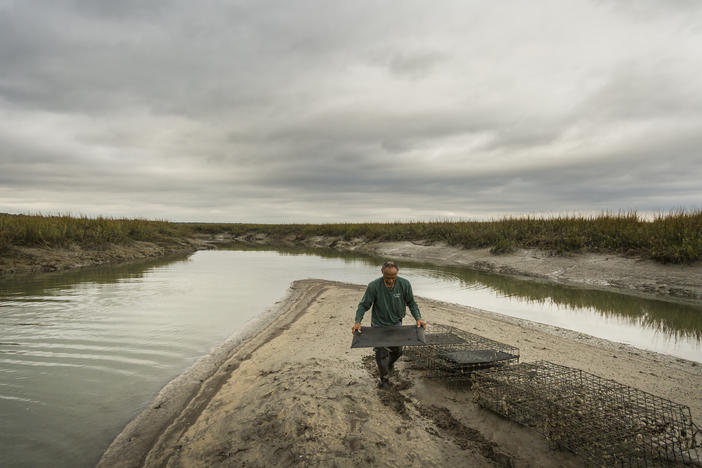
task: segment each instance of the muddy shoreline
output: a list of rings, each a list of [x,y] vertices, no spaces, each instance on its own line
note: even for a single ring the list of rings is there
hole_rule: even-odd
[[[518,426],[474,405],[470,392],[455,391],[427,379],[400,361],[391,392],[376,389],[371,350],[350,349],[350,323],[363,287],[320,280],[295,281],[286,299],[275,305],[248,340],[230,340],[165,387],[149,408],[126,427],[104,454],[99,466],[266,466],[272,464],[302,464],[312,466],[472,465],[477,466],[581,466],[582,462],[569,453],[550,450],[548,443],[532,430]],[[447,324],[520,347],[522,361],[548,360],[564,365],[576,367],[690,406],[694,422],[702,421],[702,405],[698,390],[702,385],[702,367],[697,363],[651,352],[565,330],[468,307],[418,298],[424,317],[431,323]]]
[[[233,238],[227,235],[205,236],[172,240],[168,243],[136,242],[126,245],[108,245],[97,248],[88,248],[75,245],[67,248],[12,247],[0,257],[0,278],[19,277],[30,274],[57,272],[144,259],[191,253],[200,250],[242,246],[281,248],[329,249],[344,252],[445,266],[456,266],[472,270],[509,276],[535,281],[616,292],[631,295],[701,305],[702,301],[702,262],[691,265],[666,265],[645,259],[624,257],[619,255],[587,253],[555,256],[543,251],[521,249],[508,254],[494,255],[487,249],[464,249],[430,241],[368,242],[362,238],[347,240],[331,236],[293,237],[275,237],[258,233]]]
[[[291,286],[286,297],[271,307],[244,334],[232,336],[209,354],[196,362],[193,366],[164,386],[152,403],[124,428],[122,432],[116,437],[101,458],[98,465],[108,467],[121,466],[125,467],[142,466],[145,462],[145,458],[161,439],[171,439],[193,422],[201,409],[221,387],[225,380],[242,362],[251,358],[251,353],[273,337],[279,334],[294,322],[316,296],[309,287],[301,287],[296,283]],[[291,315],[283,312],[297,311]]]
[[[662,264],[651,260],[612,254],[586,253],[579,254],[557,255],[535,249],[519,249],[511,253],[498,255],[490,253],[490,249],[465,249],[430,241],[369,242],[362,238],[346,240],[337,237],[315,236],[306,238],[286,237],[273,237],[259,233],[227,239],[220,235],[218,242],[232,245],[321,248],[406,261],[422,262],[442,266],[456,266],[473,270],[556,284],[615,292],[643,297],[695,304],[702,304],[702,263],[687,265]]]
[[[61,272],[96,267],[103,265],[113,265],[149,259],[173,256],[193,253],[198,250],[214,249],[216,247],[204,239],[184,238],[161,243],[141,241],[135,241],[128,244],[109,244],[96,247],[81,246],[76,244],[66,247],[35,247],[13,246],[6,250],[0,257],[0,278],[21,277],[35,274]]]

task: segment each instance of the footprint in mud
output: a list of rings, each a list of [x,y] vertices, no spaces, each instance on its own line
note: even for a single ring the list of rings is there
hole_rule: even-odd
[[[362,432],[363,425],[367,422],[369,418],[369,414],[365,411],[354,406],[350,406],[346,408],[346,412],[349,416],[350,433]]]
[[[507,468],[514,467],[514,462],[512,457],[502,452],[497,444],[489,440],[478,430],[467,426],[455,418],[447,408],[443,407],[418,405],[418,410],[423,417],[431,420],[439,431],[445,436],[450,436],[461,449],[465,450],[471,447],[476,447],[483,457],[493,461],[496,465]],[[435,435],[434,432],[427,428],[427,431]]]
[[[369,373],[373,378],[377,379],[380,377],[374,355],[367,355],[362,357],[362,365]],[[413,386],[412,382],[403,376],[401,371],[396,368],[390,375],[393,381],[395,381],[395,386],[400,390],[405,390]]]
[[[413,385],[411,381],[400,376],[398,370],[395,370],[392,376],[390,388],[377,388],[377,394],[382,404],[391,408],[404,419],[410,419],[410,414],[405,404],[412,401],[400,392],[409,389]],[[362,363],[364,367],[374,379],[378,379],[379,375],[375,359],[373,355],[367,355],[362,358]]]
[[[363,437],[358,434],[349,434],[344,437],[343,442],[346,447],[352,451],[356,452],[364,448],[363,441],[362,443]]]
[[[391,408],[404,419],[411,419],[405,403],[412,401],[402,394],[400,392],[394,385],[387,389],[378,389],[378,396],[382,404]]]

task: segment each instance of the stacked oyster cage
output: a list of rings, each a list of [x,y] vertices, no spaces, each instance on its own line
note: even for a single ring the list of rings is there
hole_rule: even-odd
[[[700,430],[692,423],[690,408],[634,388],[579,370],[544,361],[540,361],[495,369],[486,369],[472,374],[472,388],[475,401],[482,406],[519,423],[534,427],[555,445],[569,450],[581,456],[590,464],[597,466],[679,466],[683,464],[699,465]]]
[[[425,333],[426,346],[405,347],[404,355],[411,368],[426,370],[428,376],[456,383],[465,382],[473,371],[483,368],[517,363],[519,359],[519,352],[518,348],[449,326],[432,324],[427,329]]]

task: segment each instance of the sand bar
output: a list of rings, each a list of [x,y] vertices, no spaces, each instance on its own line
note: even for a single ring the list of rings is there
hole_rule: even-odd
[[[119,435],[101,459],[101,466],[268,466],[301,463],[307,466],[582,466],[581,460],[567,452],[550,450],[548,442],[531,429],[521,427],[476,406],[469,393],[452,390],[399,363],[393,391],[377,390],[372,349],[350,349],[353,314],[364,287],[319,280],[307,280],[294,282],[286,299],[273,308],[274,318],[245,342],[228,342],[166,387],[152,405]],[[523,361],[545,360],[586,370],[689,406],[698,425],[702,419],[702,366],[690,361],[638,349],[570,331],[463,306],[417,298],[426,321],[450,325],[519,347]]]

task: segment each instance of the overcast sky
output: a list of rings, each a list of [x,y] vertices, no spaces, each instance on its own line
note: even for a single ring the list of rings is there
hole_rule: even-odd
[[[592,213],[635,209],[641,212],[702,207],[702,2],[696,0],[408,1],[284,1],[0,0],[0,212],[58,213],[155,218],[179,221],[263,222],[310,222],[451,219],[481,219],[521,213]]]

